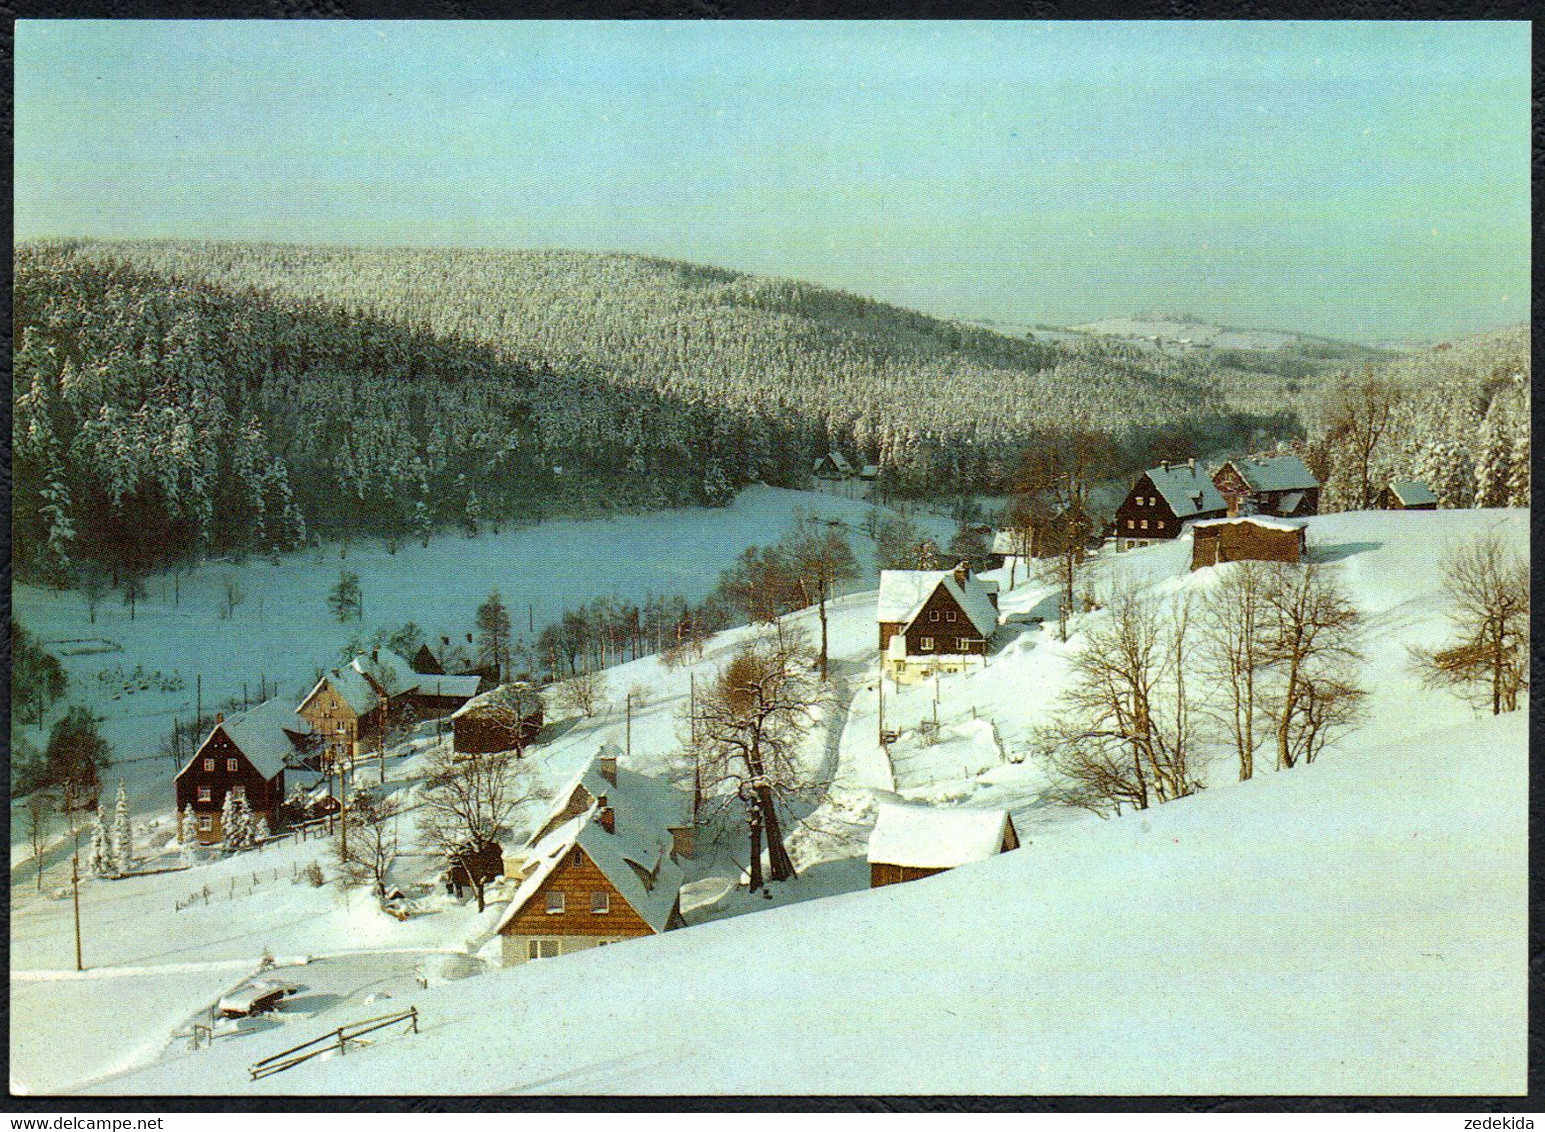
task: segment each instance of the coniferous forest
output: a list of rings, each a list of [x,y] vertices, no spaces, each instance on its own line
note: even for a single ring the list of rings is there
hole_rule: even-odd
[[[1095,337],[1066,342],[1011,337],[811,285],[632,255],[545,251],[362,249],[258,244],[49,240],[20,246],[15,257],[15,542],[20,576],[69,585],[86,569],[133,574],[208,553],[283,553],[317,535],[413,540],[441,530],[623,508],[725,504],[747,482],[804,486],[814,458],[833,448],[878,468],[887,498],[935,498],[1007,488],[1025,448],[1073,429],[1103,432],[1134,469],[1155,458],[1297,435],[1307,422],[1284,375],[1276,413],[1262,413],[1261,375],[1203,356],[1167,354]]]

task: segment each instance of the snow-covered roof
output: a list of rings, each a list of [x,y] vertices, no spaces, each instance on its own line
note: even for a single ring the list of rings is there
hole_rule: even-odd
[[[311,726],[281,699],[271,699],[215,725],[205,743],[218,731],[223,731],[227,737],[265,778],[273,778],[299,753],[292,737],[311,734]],[[178,774],[185,773],[201,755],[196,752]]]
[[[1278,503],[1278,507],[1283,511],[1290,512],[1296,510],[1302,501],[1305,493],[1301,491],[1295,491],[1281,497]]]
[[[615,784],[604,777],[598,765],[599,758],[621,754],[614,744],[607,744],[554,799],[553,811],[526,847],[528,860],[536,862],[517,889],[498,925],[499,930],[509,923],[544,885],[570,848],[579,846],[632,908],[657,932],[663,931],[676,904],[684,874],[672,853],[674,840],[669,830],[691,824],[689,799],[666,782],[618,768]],[[613,813],[613,830],[609,832],[598,821],[602,797]],[[576,815],[563,817],[579,791],[582,808]]]
[[[956,581],[953,571],[886,570],[881,572],[877,608],[877,620],[882,623],[902,623],[904,632],[939,586],[944,586],[983,638],[989,638],[997,631],[998,611],[987,595],[998,591],[998,584],[968,574],[963,585]]]
[[[851,465],[843,454],[839,452],[833,451],[828,453],[825,459],[830,461],[835,468],[840,471],[851,473],[852,469]]]
[[[1427,485],[1420,481],[1399,481],[1390,483],[1390,490],[1403,505],[1408,506],[1427,504],[1435,504],[1437,500],[1435,495]]]
[[[1193,463],[1180,463],[1148,469],[1145,473],[1178,519],[1184,519],[1205,512],[1226,510],[1227,504],[1211,479],[1202,467]]]
[[[865,464],[860,471],[860,477],[868,479],[876,478],[879,474],[879,466],[872,464]]]
[[[1240,458],[1229,461],[1251,489],[1257,491],[1303,491],[1320,487],[1319,482],[1296,454],[1283,454],[1278,456]]]
[[[418,679],[417,691],[419,695],[439,697],[470,699],[476,695],[481,682],[481,677],[475,675],[420,675]]]
[[[449,717],[453,720],[473,714],[482,709],[499,702],[512,685],[501,685],[475,696],[456,709]],[[524,685],[524,690],[533,703],[534,708],[544,706],[541,694],[537,689],[529,685]],[[475,676],[458,679],[481,679]]]
[[[1289,519],[1258,515],[1242,515],[1244,516],[1216,518],[1196,521],[1189,525],[1193,528],[1210,528],[1238,524],[1248,524],[1280,531],[1303,531],[1307,524],[1303,519]]]
[[[924,868],[950,868],[991,857],[1001,852],[1010,818],[1006,810],[952,808],[906,805],[882,801],[877,804],[877,820],[869,841],[868,862]]]
[[[378,706],[381,700],[374,686],[355,668],[348,666],[327,673],[306,698],[308,702],[324,684],[330,685],[334,691],[357,716],[362,716]]]
[[[356,656],[350,664],[350,668],[371,680],[390,697],[400,695],[419,686],[422,678],[405,659],[389,649],[376,649],[369,653]]]

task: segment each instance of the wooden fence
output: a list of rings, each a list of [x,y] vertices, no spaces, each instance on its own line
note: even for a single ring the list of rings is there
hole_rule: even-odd
[[[359,1041],[363,1036],[393,1025],[407,1022],[411,1033],[418,1033],[418,1018],[416,1007],[411,1007],[406,1011],[371,1019],[338,1028],[331,1032],[258,1061],[249,1066],[250,1080],[255,1081],[276,1074],[325,1053],[337,1050],[341,1056],[347,1053],[348,1043],[371,1044]]]

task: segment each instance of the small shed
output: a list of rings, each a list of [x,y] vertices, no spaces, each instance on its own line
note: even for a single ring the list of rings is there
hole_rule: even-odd
[[[1398,481],[1389,483],[1381,492],[1380,507],[1386,510],[1436,510],[1438,503],[1436,496],[1426,484],[1420,481]]]
[[[919,879],[1018,848],[1020,843],[1011,817],[1006,810],[932,807],[880,801],[868,853],[872,888]]]
[[[854,470],[851,464],[842,453],[835,451],[830,451],[815,462],[813,466],[813,473],[817,478],[831,480],[843,480],[851,478],[854,474]]]
[[[1191,570],[1228,562],[1249,560],[1300,563],[1306,548],[1306,531],[1303,522],[1258,516],[1239,517],[1204,520],[1192,523],[1193,541]]]

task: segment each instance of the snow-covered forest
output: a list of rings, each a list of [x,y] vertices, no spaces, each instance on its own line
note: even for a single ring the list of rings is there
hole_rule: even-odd
[[[1177,427],[1214,448],[1292,426],[1288,413],[1270,419],[1238,412],[1228,394],[1231,377],[1254,390],[1261,377],[1110,341],[1038,342],[940,320],[821,287],[636,256],[551,252],[367,249],[224,243],[42,241],[16,251],[15,451],[18,564],[24,575],[67,578],[84,562],[131,574],[201,552],[280,552],[305,542],[308,531],[422,540],[433,530],[594,510],[722,503],[749,481],[799,487],[815,456],[833,447],[882,468],[882,490],[895,497],[1001,488],[1026,444],[1076,423],[1109,431],[1136,460]]]

